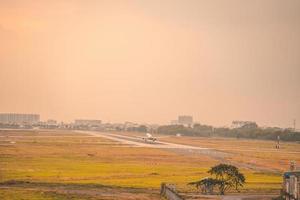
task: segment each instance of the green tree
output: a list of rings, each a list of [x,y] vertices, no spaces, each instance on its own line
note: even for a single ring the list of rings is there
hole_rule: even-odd
[[[220,194],[223,195],[224,195],[226,191],[232,188],[236,189],[239,193],[239,187],[243,187],[243,185],[245,182],[245,178],[243,174],[239,172],[238,168],[232,165],[226,164],[220,164],[211,168],[208,172],[209,173],[214,176],[215,176],[215,179],[218,180],[219,185],[218,183]]]
[[[226,164],[220,164],[213,167],[208,171],[212,176],[213,177],[203,179],[198,181],[189,183],[189,185],[194,185],[198,188],[196,189],[201,189],[201,192],[205,194],[209,193],[212,194],[215,187],[219,188],[219,194],[224,195],[226,191],[230,189],[234,189],[238,191],[239,193],[239,188],[243,186],[245,182],[245,178],[243,174],[239,172],[238,168],[232,165]]]
[[[201,193],[206,194],[212,194],[215,187],[216,186],[219,184],[219,181],[215,179],[211,178],[205,178],[198,181],[189,183],[189,185],[193,185],[196,186],[197,189],[201,190]]]
[[[140,132],[147,132],[147,127],[144,125],[139,125],[141,126],[137,127],[137,131]]]

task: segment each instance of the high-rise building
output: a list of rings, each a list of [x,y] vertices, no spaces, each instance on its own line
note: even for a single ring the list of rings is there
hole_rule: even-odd
[[[40,115],[36,114],[27,114],[9,113],[0,113],[0,123],[5,123],[3,124],[10,123],[22,124],[24,123],[29,124],[33,124],[39,122],[40,118]]]
[[[187,126],[192,126],[193,124],[193,118],[192,116],[182,115],[183,116],[178,116],[178,124],[184,125]]]

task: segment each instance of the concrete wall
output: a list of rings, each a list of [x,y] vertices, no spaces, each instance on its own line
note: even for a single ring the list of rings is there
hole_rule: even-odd
[[[285,197],[286,200],[299,200],[300,198],[300,183],[298,179],[300,178],[300,177],[294,176],[296,175],[292,175],[288,178],[284,179],[283,188],[284,193]]]
[[[175,190],[175,188],[167,184],[163,183],[161,185],[161,196],[167,199],[168,200],[184,200],[184,198],[179,195]]]

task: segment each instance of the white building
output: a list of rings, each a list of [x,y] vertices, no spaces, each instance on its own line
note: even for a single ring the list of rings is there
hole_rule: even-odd
[[[0,113],[0,123],[7,124],[11,123],[20,124],[24,124],[24,123],[28,124],[32,124],[36,123],[40,121],[40,115],[36,114],[27,114],[9,113]]]
[[[178,116],[178,124],[186,126],[192,126],[193,124],[193,118],[192,116],[182,115],[183,116]]]

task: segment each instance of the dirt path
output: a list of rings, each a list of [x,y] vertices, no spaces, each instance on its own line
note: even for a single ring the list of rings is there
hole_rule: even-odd
[[[83,197],[87,199],[94,198],[92,199],[110,200],[114,200],[118,199],[123,200],[156,200],[160,199],[159,192],[160,191],[147,189],[131,188],[113,187],[100,185],[86,184],[69,184],[55,183],[31,182],[13,181],[4,183],[0,183],[0,190],[16,190],[16,189],[24,191],[39,192],[49,193],[53,196],[58,195],[62,195],[66,197],[71,196]]]
[[[184,196],[186,200],[272,200],[273,198],[279,196],[277,195],[266,195],[262,194],[258,195],[248,194],[227,195],[206,195],[198,194],[194,194],[192,195],[186,195]]]

